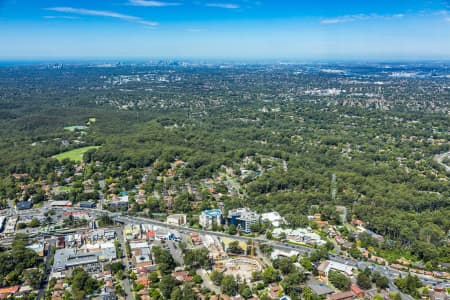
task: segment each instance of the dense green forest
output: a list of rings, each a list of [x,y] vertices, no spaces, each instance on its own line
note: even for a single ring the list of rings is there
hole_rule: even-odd
[[[329,206],[342,205],[348,208],[347,219],[358,218],[364,220],[368,228],[385,237],[384,242],[368,241],[383,252],[405,251],[426,262],[450,262],[450,199],[449,174],[444,167],[433,160],[434,155],[449,151],[449,80],[441,78],[397,79],[381,77],[376,68],[355,69],[353,77],[312,72],[299,73],[299,66],[241,66],[232,68],[167,66],[98,68],[78,66],[55,70],[43,67],[0,68],[0,198],[4,206],[6,198],[17,199],[20,195],[20,181],[12,177],[12,173],[28,173],[30,177],[21,181],[43,180],[64,184],[64,177],[73,174],[74,164],[67,161],[60,162],[50,157],[61,152],[87,145],[102,146],[85,153],[84,158],[88,171],[100,178],[118,178],[118,189],[128,190],[135,185],[144,168],[151,167],[155,170],[147,179],[145,190],[162,190],[166,184],[157,179],[178,159],[187,163],[173,179],[172,185],[198,182],[218,175],[227,166],[238,172],[239,166],[248,156],[254,158],[257,166],[269,166],[262,173],[241,179],[242,189],[235,195],[225,195],[221,199],[227,209],[247,205],[261,212],[275,210],[286,217],[291,224],[307,224],[306,216],[319,210],[324,214]],[[195,212],[202,208],[218,206],[214,197],[202,197],[202,206],[191,207],[192,197],[179,195],[172,208],[176,211]],[[380,101],[369,102],[354,94],[324,95],[316,96],[307,91],[315,88],[377,93]],[[145,206],[156,212],[165,211],[164,204],[150,197]],[[83,130],[63,130],[66,126],[85,125],[89,118],[96,118]],[[83,201],[81,193],[66,196]],[[37,197],[41,191],[28,191],[30,197]],[[363,78],[370,83],[350,83]],[[382,91],[376,81],[385,80]],[[276,164],[268,162],[268,158],[284,163]],[[147,80],[133,81],[136,75]]]
[[[0,286],[8,286],[20,284],[24,282],[35,288],[39,287],[42,276],[43,278],[42,262],[34,251],[25,247],[28,241],[27,236],[17,235],[12,244],[10,251],[2,251],[0,254],[0,258],[2,262],[0,266]]]

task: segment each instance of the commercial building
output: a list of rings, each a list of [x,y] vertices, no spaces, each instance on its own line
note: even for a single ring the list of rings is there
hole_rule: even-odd
[[[128,240],[132,240],[138,237],[140,233],[140,227],[132,224],[127,224],[124,229],[123,232],[124,237]]]
[[[93,253],[86,253],[80,252],[78,253],[76,249],[71,248],[69,249],[62,249],[56,250],[54,258],[53,271],[59,272],[79,266],[94,264],[98,262],[97,254]]]
[[[294,242],[298,242],[313,245],[322,246],[327,243],[321,238],[321,236],[315,233],[309,228],[286,229],[279,228],[275,228],[272,233],[274,237],[279,238],[283,235],[286,236],[286,239]]]
[[[277,258],[284,257],[290,257],[299,255],[299,252],[295,250],[285,250],[283,251],[278,249],[274,249],[271,253],[270,256],[272,260],[279,259]]]
[[[333,261],[325,261],[321,263],[317,269],[319,273],[319,276],[327,277],[329,273],[329,271],[333,270],[341,272],[349,276],[353,275],[352,267],[348,265],[340,263]]]
[[[283,217],[277,212],[271,212],[267,213],[263,213],[261,216],[261,220],[264,221],[269,221],[272,225],[274,227],[279,227],[287,223]]]
[[[252,232],[251,227],[251,225],[260,222],[260,216],[255,212],[247,208],[240,208],[238,209],[230,210],[228,214],[228,225],[232,225],[231,224],[235,225],[237,229],[245,233],[250,233]]]
[[[124,209],[129,207],[129,197],[128,195],[124,195],[120,197],[114,197],[109,204],[110,207],[114,209],[118,209],[119,210]]]
[[[82,201],[84,202],[80,202],[79,205],[80,208],[96,208],[96,203],[89,201]]]
[[[72,216],[75,219],[83,219],[88,220],[92,219],[88,212],[86,211],[65,211],[67,212],[63,212],[63,217],[68,217]]]
[[[169,237],[170,233],[168,229],[167,228],[157,227],[156,226],[155,234],[155,238],[161,240],[167,240]]]
[[[20,202],[16,202],[16,209],[19,210],[24,210],[31,209],[33,205],[32,201],[18,201]]]
[[[101,262],[111,261],[117,258],[116,250],[112,242],[105,245],[101,245],[95,249],[91,247],[86,251],[80,251],[74,248],[69,248],[59,249],[55,252],[53,268],[53,272],[59,272],[80,266],[92,265]]]
[[[211,229],[214,223],[215,224],[217,225],[222,223],[222,211],[219,209],[214,209],[210,210],[203,210],[199,218],[200,227],[201,226],[207,229]]]
[[[138,268],[147,268],[151,266],[152,266],[153,262],[152,261],[152,257],[150,248],[147,242],[142,240],[140,241],[131,241],[130,243],[130,247],[132,255],[132,261],[135,267]]]
[[[51,201],[50,204],[51,207],[70,207],[72,206],[72,202],[64,200],[58,200],[54,201]]]
[[[179,226],[186,225],[187,223],[187,218],[186,214],[172,214],[167,217],[167,224],[172,225]]]

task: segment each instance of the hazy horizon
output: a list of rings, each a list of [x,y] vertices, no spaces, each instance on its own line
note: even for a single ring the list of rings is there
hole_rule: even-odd
[[[450,59],[450,6],[448,1],[363,1],[351,0],[336,2],[328,0],[318,0],[313,3],[301,1],[263,1],[243,0],[221,1],[182,1],[174,0],[160,1],[138,0],[92,1],[82,0],[40,1],[18,0],[0,2],[0,60],[27,60],[142,59],[170,59],[269,60],[357,60],[386,61],[446,60]]]

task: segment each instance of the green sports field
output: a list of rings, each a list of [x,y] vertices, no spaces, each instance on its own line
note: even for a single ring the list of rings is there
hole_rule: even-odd
[[[89,150],[93,149],[97,149],[101,147],[98,146],[89,146],[85,147],[79,148],[64,152],[58,154],[53,156],[53,158],[55,158],[60,161],[66,159],[68,159],[77,162],[81,162],[83,157],[83,154]]]

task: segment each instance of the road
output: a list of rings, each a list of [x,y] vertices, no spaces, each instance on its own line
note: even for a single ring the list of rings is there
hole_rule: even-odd
[[[215,285],[210,278],[206,271],[202,269],[199,269],[195,272],[199,275],[200,275],[203,281],[203,286],[216,294],[221,294],[221,292],[220,288]]]
[[[247,242],[252,240],[257,243],[264,243],[272,245],[274,249],[277,249],[285,251],[289,251],[294,250],[303,255],[310,254],[316,250],[314,249],[299,245],[294,245],[286,243],[259,238],[240,236],[235,236],[220,232],[215,232],[198,229],[187,228],[181,226],[169,225],[163,222],[145,218],[128,216],[115,216],[115,221],[126,224],[127,223],[131,223],[138,224],[145,223],[167,228],[177,230],[182,230],[186,232],[195,232],[201,234],[207,234],[223,238],[229,238]],[[370,262],[358,261],[352,258],[336,255],[330,255],[329,260],[339,262],[362,269],[369,268],[376,270],[388,278],[391,282],[400,276],[407,276],[406,272],[401,271],[385,266],[377,265]],[[416,274],[424,284],[440,287],[450,287],[450,283],[446,280],[434,278],[426,275]]]
[[[402,299],[403,300],[412,300],[414,299],[410,296],[401,292],[394,284],[395,279],[401,275],[405,277],[406,273],[402,272],[389,268],[386,266],[377,265],[370,262],[357,261],[353,259],[332,255],[330,255],[329,258],[330,260],[338,262],[358,268],[362,270],[369,268],[371,271],[375,271],[388,278],[389,280],[389,287],[390,291],[399,293]]]
[[[122,259],[122,263],[125,265],[125,269],[128,274],[129,268],[129,262],[128,257],[126,251],[125,241],[122,229],[120,228],[117,233],[117,236],[121,245],[122,250],[124,255]],[[125,297],[126,300],[133,300],[133,296],[130,282],[128,278],[126,278],[122,280],[122,286],[126,296]]]
[[[448,152],[436,155],[434,158],[435,161],[439,164],[444,167],[447,172],[450,172],[450,166],[443,163],[443,160],[446,158],[450,158],[450,151]]]
[[[194,232],[205,235],[207,234],[221,238],[230,238],[246,242],[253,241],[261,244],[263,243],[272,245],[274,249],[278,249],[284,251],[289,251],[293,250],[297,251],[302,255],[310,254],[316,250],[314,249],[299,245],[294,245],[276,241],[268,240],[264,238],[258,237],[235,236],[220,232],[216,232],[198,229],[194,229],[181,226],[170,225],[156,220],[146,218],[123,215],[102,210],[96,209],[74,208],[68,208],[67,210],[73,210],[71,211],[82,210],[87,211],[94,216],[107,213],[117,222],[125,224],[150,224],[170,229],[188,232]],[[400,276],[407,276],[406,272],[400,271],[386,266],[376,265],[370,262],[360,261],[350,258],[337,255],[330,255],[329,260],[339,262],[361,269],[370,268],[387,277],[394,289],[393,283],[395,279]],[[438,279],[430,276],[420,274],[416,274],[423,283],[431,286],[449,288],[450,286],[450,282],[442,279]],[[411,300],[406,295],[402,296],[403,300]],[[175,249],[170,249],[171,253]],[[126,265],[128,268],[128,264],[126,261]],[[130,289],[127,294],[132,291]],[[125,249],[124,244],[122,249]]]
[[[297,245],[293,245],[286,243],[282,243],[270,240],[264,238],[260,238],[241,236],[230,235],[222,232],[207,231],[207,230],[189,228],[181,226],[171,225],[156,220],[139,217],[125,216],[117,216],[113,218],[117,222],[125,224],[140,224],[145,223],[167,228],[175,230],[182,230],[188,232],[192,232],[201,234],[206,235],[210,235],[222,238],[230,238],[241,241],[248,242],[253,241],[257,243],[265,243],[270,244],[277,248],[281,250],[292,250],[294,249],[298,251],[302,254],[308,254],[314,252],[314,249]]]
[[[282,243],[265,239],[266,238],[257,238],[251,237],[230,235],[225,233],[219,232],[210,231],[198,229],[194,229],[185,227],[166,224],[166,223],[150,219],[137,217],[125,216],[118,216],[113,219],[119,223],[130,224],[128,223],[136,224],[140,224],[145,223],[167,228],[175,230],[182,230],[186,232],[191,232],[198,233],[204,235],[210,235],[222,238],[230,238],[244,242],[248,242],[253,241],[257,243],[262,243],[271,244],[274,248],[286,251],[295,250],[302,254],[309,254],[315,251],[314,249],[306,247],[288,244],[289,243]]]
[[[259,247],[255,247],[255,252],[258,257],[263,261],[266,266],[272,266],[272,263],[270,259],[265,255],[264,255]]]
[[[45,295],[45,291],[47,287],[49,278],[51,271],[52,265],[50,265],[50,263],[55,253],[51,250],[56,247],[56,239],[49,239],[48,241],[47,239],[48,245],[48,250],[47,255],[45,260],[44,275],[43,279],[42,279],[40,288],[37,296],[36,297],[37,300],[43,299]]]
[[[164,243],[168,246],[170,253],[176,262],[181,266],[185,265],[184,264],[184,259],[183,254],[181,250],[176,244],[174,241],[170,240],[169,240]]]
[[[170,225],[160,221],[146,218],[122,215],[108,212],[115,221],[125,224],[140,224],[145,223],[176,230],[179,230],[187,232],[194,232],[206,235],[206,234],[222,238],[229,238],[246,242],[253,241],[256,243],[264,243],[272,245],[274,249],[286,251],[296,250],[303,255],[310,254],[316,250],[314,249],[299,245],[294,245],[276,241],[268,240],[264,238],[258,238],[242,236],[235,236],[220,232],[216,232],[198,229],[189,228],[181,226]],[[368,267],[373,268],[390,279],[391,281],[400,276],[407,276],[406,272],[401,271],[385,266],[376,265],[370,262],[358,261],[352,258],[336,255],[330,255],[330,260],[354,266],[356,268],[363,268]],[[450,287],[450,283],[448,281],[421,274],[416,274],[424,284],[439,287]],[[87,209],[93,214],[102,214],[106,212],[104,211],[93,209]]]
[[[16,211],[14,207],[14,205],[13,201],[9,198],[8,197],[7,201],[9,208],[8,216],[9,214],[9,216],[13,216],[16,215],[17,212]]]
[[[391,291],[399,293],[403,300],[413,300],[413,298],[407,294],[401,293],[399,289],[395,286],[394,282],[396,278],[401,277],[407,276],[407,272],[400,271],[389,267],[375,264],[371,262],[359,261],[354,260],[354,259],[330,255],[330,260],[331,260],[346,264],[362,270],[368,268],[373,271],[375,271],[388,278],[389,280],[389,287]],[[450,283],[448,281],[435,279],[429,276],[417,274],[419,278],[424,284],[428,285],[444,287],[450,287]]]
[[[103,210],[104,202],[104,195],[103,190],[105,186],[105,182],[104,180],[100,180],[98,181],[100,189],[99,190],[100,209],[101,210]]]

